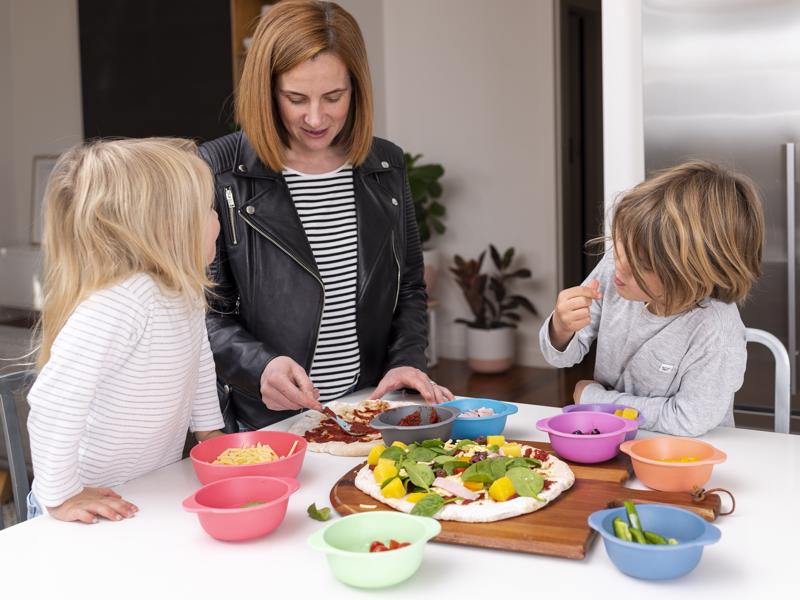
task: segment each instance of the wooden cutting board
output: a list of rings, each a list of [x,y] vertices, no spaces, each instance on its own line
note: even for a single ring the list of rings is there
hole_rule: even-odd
[[[689,493],[630,489],[623,486],[632,474],[630,459],[621,453],[613,460],[595,465],[584,465],[568,463],[576,477],[575,485],[542,510],[514,518],[488,523],[466,523],[451,521],[441,521],[443,531],[433,541],[577,559],[583,559],[590,544],[596,535],[586,522],[590,513],[606,508],[621,505],[623,501],[630,500],[636,503],[666,503],[691,510],[711,522],[720,514],[720,497],[709,493],[702,502],[695,502]],[[356,474],[363,467],[363,463],[345,474],[332,488],[330,498],[333,508],[342,515],[379,510],[394,510],[357,489],[354,484]],[[523,443],[552,452],[551,444],[523,441]],[[361,508],[361,504],[377,506],[375,509]]]

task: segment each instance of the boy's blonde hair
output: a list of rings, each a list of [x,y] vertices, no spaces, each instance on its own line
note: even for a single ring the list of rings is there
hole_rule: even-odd
[[[198,156],[195,144],[188,140],[169,138],[149,138],[94,142],[70,149],[59,158],[50,176],[45,192],[43,244],[43,306],[39,325],[40,343],[36,366],[40,368],[48,361],[54,340],[76,307],[93,292],[110,286],[136,273],[149,273],[163,290],[179,294],[198,307],[204,306],[204,293],[211,285],[206,275],[205,229],[213,201],[213,180],[208,165]]]
[[[696,306],[705,298],[714,298],[727,303],[739,302],[745,299],[756,279],[760,276],[764,228],[764,220],[761,201],[753,183],[744,176],[729,172],[710,162],[694,161],[661,171],[632,189],[621,198],[615,207],[611,232],[613,242],[623,250],[637,284],[669,315],[680,313]],[[644,282],[642,271],[653,271],[663,285],[663,296],[655,298]]]
[[[289,135],[280,117],[275,90],[278,77],[306,61],[326,52],[337,56],[348,69],[352,90],[348,117],[342,130],[332,142],[346,150],[348,161],[355,165],[363,164],[372,146],[373,110],[373,93],[365,43],[358,25],[353,16],[336,3],[316,0],[284,1],[274,4],[258,24],[244,66],[236,97],[236,115],[243,131],[261,161],[275,171],[281,171],[285,164],[285,153],[289,143]]]

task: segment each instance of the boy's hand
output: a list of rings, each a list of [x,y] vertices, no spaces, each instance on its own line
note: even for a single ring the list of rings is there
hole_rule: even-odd
[[[110,489],[85,487],[83,491],[56,507],[48,507],[47,511],[55,518],[64,521],[79,521],[90,524],[98,522],[98,517],[103,517],[112,521],[117,521],[134,516],[139,509],[131,503],[121,498],[117,493]]]
[[[598,382],[591,380],[581,380],[576,383],[573,394],[573,400],[575,404],[581,404],[581,397],[584,390],[587,386]]]
[[[590,307],[593,300],[600,300],[599,280],[592,280],[588,286],[578,286],[564,290],[559,293],[549,330],[552,345],[560,351],[566,348],[574,333],[590,324]]]

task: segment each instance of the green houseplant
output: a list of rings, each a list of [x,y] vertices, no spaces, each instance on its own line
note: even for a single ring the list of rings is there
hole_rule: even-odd
[[[436,280],[439,260],[438,253],[431,248],[431,239],[435,233],[439,235],[444,233],[446,229],[443,220],[446,214],[446,207],[438,200],[442,196],[443,188],[439,181],[445,172],[443,166],[435,163],[425,164],[420,164],[421,154],[412,155],[405,152],[404,157],[415,214],[423,250],[423,258],[425,266],[424,278],[429,294],[433,290]]]
[[[467,325],[467,347],[468,361],[472,369],[479,372],[493,373],[505,371],[513,365],[514,355],[514,332],[522,316],[522,310],[537,316],[537,310],[531,301],[521,294],[513,293],[510,289],[514,280],[526,279],[533,276],[528,268],[511,269],[516,249],[511,247],[501,254],[494,245],[490,243],[489,252],[494,270],[488,273],[482,271],[486,251],[481,252],[477,259],[466,260],[457,254],[454,258],[454,264],[451,269],[473,315],[472,319],[459,318],[454,321]]]

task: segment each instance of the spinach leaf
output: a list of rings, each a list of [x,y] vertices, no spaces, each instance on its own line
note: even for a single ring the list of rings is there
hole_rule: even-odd
[[[513,468],[520,467],[525,468],[529,468],[532,466],[539,467],[541,466],[541,462],[535,459],[526,458],[520,457],[516,457],[506,466],[507,470]]]
[[[467,462],[460,458],[447,455],[440,455],[442,456],[437,456],[433,459],[435,463],[443,465],[447,463],[456,461],[461,462]]]
[[[327,521],[330,517],[331,509],[328,507],[323,507],[318,509],[314,502],[307,508],[307,512],[310,518],[320,521]]]
[[[449,477],[454,474],[454,470],[458,468],[462,468],[467,469],[470,465],[470,463],[459,459],[459,460],[452,461],[444,463],[443,467]]]
[[[422,447],[417,447],[412,449],[408,452],[407,459],[411,461],[420,462],[429,462],[433,460],[437,456],[436,453],[429,449]]]
[[[410,514],[420,516],[432,517],[441,510],[445,503],[442,497],[435,493],[429,493],[418,501],[414,506]]]
[[[406,453],[404,449],[397,446],[389,446],[381,453],[380,458],[390,459],[396,461],[398,461],[405,458]]]
[[[469,466],[461,475],[462,480],[466,482],[480,482],[485,484],[493,481],[488,461],[480,461]]]
[[[425,440],[421,442],[421,446],[427,448],[441,448],[444,446],[444,442],[440,438],[431,439]]]
[[[402,463],[401,468],[405,469],[411,482],[416,486],[421,487],[428,490],[435,478],[435,476],[431,468],[427,465],[418,463],[411,460],[407,460]]]
[[[472,440],[466,439],[462,439],[464,440],[459,440],[456,444],[454,448],[454,452],[455,451],[465,447],[473,445],[477,445],[475,444],[477,443]]]
[[[521,496],[530,497],[539,500],[538,493],[543,489],[544,483],[544,479],[537,473],[526,467],[515,467],[508,470],[506,475],[511,481],[517,494]]]

